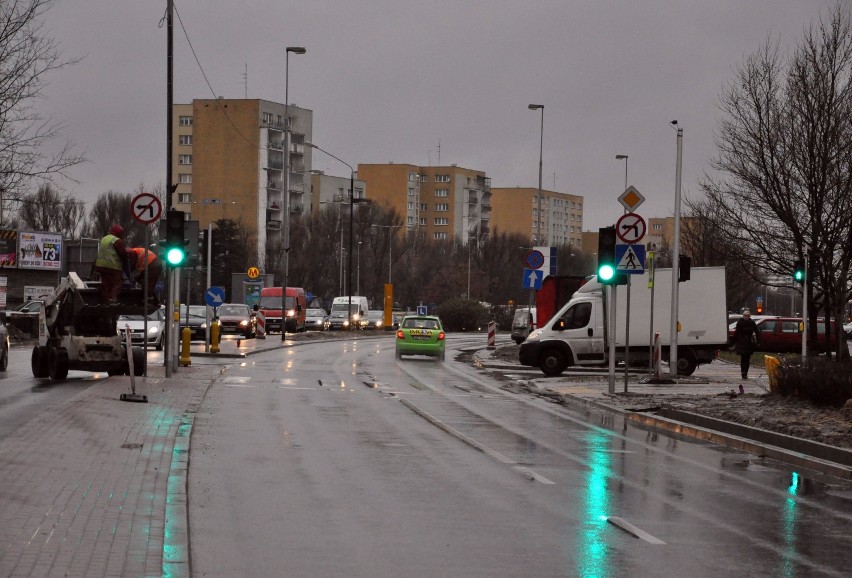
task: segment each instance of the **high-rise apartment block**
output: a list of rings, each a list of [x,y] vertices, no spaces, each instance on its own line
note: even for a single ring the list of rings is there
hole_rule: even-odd
[[[231,219],[240,223],[255,237],[260,266],[265,266],[267,253],[280,250],[283,238],[285,195],[289,195],[290,215],[303,214],[311,206],[310,191],[311,148],[304,144],[312,135],[312,111],[291,105],[287,109],[291,125],[290,150],[286,151],[285,104],[256,99],[194,99],[191,104],[173,104],[173,172],[176,185],[172,206],[189,214],[191,219],[198,220],[200,229],[206,229],[209,222],[221,219]],[[289,155],[289,191],[285,190],[285,154]]]
[[[503,188],[494,187],[492,191],[492,228],[500,233],[518,233],[529,237],[531,243],[552,246],[567,245],[582,247],[583,197],[546,190],[541,190],[540,215],[539,211],[538,188],[525,187]]]
[[[469,239],[489,235],[491,228],[491,184],[484,172],[455,166],[425,166],[392,164],[358,164],[358,177],[366,183],[372,200],[393,208],[401,215],[407,232],[416,231],[424,237],[437,240],[458,240],[466,245]]]

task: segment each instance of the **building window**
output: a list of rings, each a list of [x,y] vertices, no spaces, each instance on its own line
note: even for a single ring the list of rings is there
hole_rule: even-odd
[[[192,135],[179,135],[179,144],[182,145],[192,145]]]
[[[420,175],[420,182],[428,182],[428,176],[424,174],[422,175]]]
[[[266,112],[262,113],[262,120],[264,124],[272,124],[273,120],[273,114],[271,113]]]
[[[441,204],[435,204],[435,211],[440,212],[445,212],[449,210],[449,205],[445,203]]]
[[[426,226],[427,222],[425,221],[427,221],[425,217],[421,217],[419,220],[419,224],[422,226]]]
[[[182,193],[178,194],[178,203],[183,204],[190,204],[191,202],[191,194],[189,193]]]
[[[662,224],[658,224],[658,223],[656,224],[652,224],[652,229],[655,230],[662,230]]]
[[[446,226],[450,223],[448,223],[448,218],[443,217],[445,218],[435,218],[434,221],[434,225],[439,226]]]
[[[415,193],[415,189],[413,188],[409,188],[408,191],[408,195],[409,197],[413,197]]]
[[[407,218],[408,226],[413,225],[414,221],[414,217],[410,216]]]
[[[411,211],[415,210],[416,204],[412,202],[409,202],[408,205],[408,210]]]
[[[435,189],[435,196],[438,197],[448,197],[448,189]]]
[[[179,176],[179,183],[186,184],[191,184],[192,182],[192,174],[190,173],[180,173]]]
[[[423,211],[427,211],[428,209],[428,204],[424,203],[421,203],[420,206],[420,210]]]
[[[191,116],[180,116],[179,119],[179,125],[182,126],[192,126],[193,122],[193,117]]]
[[[418,180],[417,176],[418,178],[417,174],[413,173],[409,173],[408,176],[408,181],[411,182],[415,182]]]
[[[180,156],[179,154],[179,165],[192,165],[192,155],[181,154]]]
[[[448,183],[450,182],[450,175],[436,175],[435,178],[435,182]]]
[[[281,114],[277,115],[277,123],[278,125],[282,125],[283,123],[283,118]],[[291,130],[292,132],[292,129]]]
[[[449,236],[450,235],[446,232],[438,232],[434,233],[434,239],[437,240],[448,240]]]

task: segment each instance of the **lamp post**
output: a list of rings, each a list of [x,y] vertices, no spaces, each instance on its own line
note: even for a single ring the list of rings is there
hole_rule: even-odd
[[[683,129],[679,127],[676,119],[670,123],[677,131],[676,144],[676,172],[673,243],[672,256],[672,290],[670,328],[670,350],[669,367],[670,375],[677,376],[677,361],[678,357],[677,346],[677,323],[679,307],[679,267],[680,233],[681,196],[682,164],[682,151]]]
[[[403,227],[405,225],[380,225],[374,224],[370,227],[379,228],[384,228],[389,230],[389,261],[388,280],[388,284],[392,284],[392,277],[391,273],[392,267],[392,243],[393,239],[392,235],[394,229],[398,229]]]
[[[345,165],[350,169],[349,233],[349,238],[347,278],[348,304],[348,310],[350,321],[349,328],[352,329],[351,317],[352,293],[351,289],[352,265],[353,231],[353,222],[354,204],[359,203],[367,203],[371,201],[362,198],[356,199],[354,193],[355,170],[350,164],[346,162],[315,144],[305,140],[305,145],[318,150]]]
[[[285,49],[285,116],[284,120],[285,128],[285,147],[283,163],[284,177],[283,205],[284,219],[283,243],[284,255],[284,269],[281,302],[281,341],[284,342],[286,338],[286,291],[288,280],[290,240],[290,171],[289,167],[290,141],[289,97],[288,93],[289,75],[289,53],[305,54],[306,48],[291,46]]]
[[[342,197],[341,199],[332,201],[320,201],[320,204],[333,203],[337,205],[338,221],[340,228],[339,270],[339,294],[342,294],[344,290],[343,283],[343,255],[344,251],[343,244],[343,238],[344,230],[342,220],[342,210],[341,208],[343,201]]]
[[[541,230],[541,207],[542,185],[543,150],[543,117],[544,105],[538,104],[529,104],[528,107],[531,110],[541,110],[540,150],[539,168],[538,177],[537,215],[536,220],[536,243],[542,243]]]
[[[359,295],[361,294],[360,289],[360,248],[363,243],[359,239],[357,249],[357,260],[356,258],[357,264],[356,291]]]

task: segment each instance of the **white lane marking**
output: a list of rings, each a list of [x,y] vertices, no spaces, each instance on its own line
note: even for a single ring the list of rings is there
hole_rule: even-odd
[[[623,519],[619,517],[608,517],[607,522],[612,524],[621,529],[634,536],[652,544],[659,545],[666,545],[666,542],[663,541],[644,531]]]
[[[251,380],[251,376],[230,376],[226,377],[222,380],[224,383],[229,383],[246,384]]]

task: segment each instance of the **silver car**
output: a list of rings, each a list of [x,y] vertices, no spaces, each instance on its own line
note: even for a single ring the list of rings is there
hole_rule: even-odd
[[[328,314],[323,308],[308,308],[306,311],[306,317],[305,326],[307,330],[313,330],[322,331],[328,329]]]
[[[151,346],[155,347],[158,352],[163,349],[165,329],[165,310],[163,306],[157,310],[148,315],[147,326],[147,340],[144,333],[145,327],[145,319],[144,315],[119,315],[117,322],[117,330],[119,334],[124,335],[125,327],[129,325],[131,333],[131,340],[133,345],[143,345],[147,348]]]

